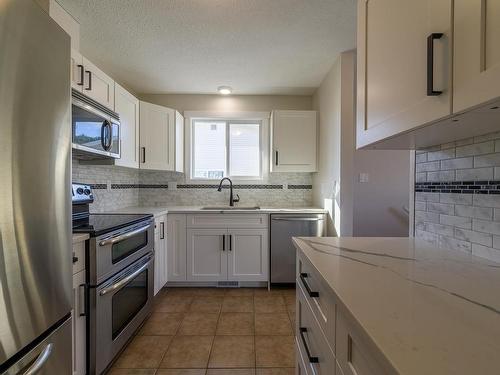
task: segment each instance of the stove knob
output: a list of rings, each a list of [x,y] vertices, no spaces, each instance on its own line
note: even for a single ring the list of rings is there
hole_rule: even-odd
[[[77,192],[78,195],[80,195],[84,193],[84,189],[82,188],[77,188],[76,192]]]
[[[89,189],[85,189],[84,192],[84,194],[88,196],[89,194],[90,196],[91,191]]]

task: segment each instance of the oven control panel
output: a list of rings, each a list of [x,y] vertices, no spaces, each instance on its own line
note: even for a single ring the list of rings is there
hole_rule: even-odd
[[[90,185],[72,183],[72,202],[75,203],[92,203],[94,198],[92,190]]]

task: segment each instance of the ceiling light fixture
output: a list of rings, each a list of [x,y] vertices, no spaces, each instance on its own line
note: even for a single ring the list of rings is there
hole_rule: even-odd
[[[230,95],[232,92],[232,88],[228,86],[221,86],[216,90],[222,95]]]

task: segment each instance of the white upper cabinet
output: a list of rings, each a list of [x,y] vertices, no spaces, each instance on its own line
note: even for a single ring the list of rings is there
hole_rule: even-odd
[[[183,120],[182,116],[172,109],[157,105],[140,101],[140,168],[144,169],[174,171],[183,171],[183,159],[182,155],[183,151],[184,136],[183,129]],[[176,150],[180,150],[180,155],[176,156],[179,152]]]
[[[83,93],[98,102],[111,109],[114,109],[114,81],[101,70],[87,59],[83,56],[84,74],[84,78]]]
[[[452,0],[358,0],[357,82],[357,146],[362,147],[450,115],[451,111],[451,25]]]
[[[83,57],[77,50],[73,49],[71,51],[71,84],[72,88],[76,90],[81,92],[83,91],[84,77]]]
[[[139,168],[139,100],[115,82],[114,96],[115,94],[115,111],[120,115],[120,142],[121,158],[115,160],[115,164],[121,166],[133,168]]]
[[[175,151],[175,171],[180,172],[184,172],[184,117],[176,110],[175,119],[175,136],[176,140],[175,142],[176,146]]]
[[[271,123],[271,149],[270,168],[271,172],[313,172],[317,170],[317,115],[316,111],[300,111],[278,110],[272,112]]]
[[[500,44],[499,40],[500,32],[500,1],[472,0],[454,0],[454,86],[453,107],[455,113],[490,100],[500,96]]]

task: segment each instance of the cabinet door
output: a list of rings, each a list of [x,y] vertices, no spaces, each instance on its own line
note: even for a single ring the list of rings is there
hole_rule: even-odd
[[[84,57],[83,58],[83,63],[85,71],[84,80],[83,93],[95,100],[99,103],[113,110],[114,110],[114,81],[95,65]]]
[[[167,257],[166,261],[167,265],[167,281],[186,281],[186,215],[182,214],[167,214]]]
[[[271,122],[272,151],[271,166],[271,171],[276,172],[312,172],[316,171],[317,148],[317,120],[315,111],[273,111]]]
[[[227,230],[223,229],[187,229],[187,281],[218,281],[227,280],[227,242],[226,240]]]
[[[85,270],[83,270],[73,276],[73,299],[72,322],[72,342],[73,364],[73,375],[85,375],[86,371],[86,327],[85,304]]]
[[[175,113],[175,155],[175,171],[180,172],[184,172],[184,118],[177,110]]]
[[[175,170],[175,111],[171,109],[140,101],[140,136],[141,158],[140,169],[162,170]]]
[[[269,253],[268,230],[244,229],[230,229],[228,232],[228,280],[233,281],[268,281],[269,269]]]
[[[77,51],[73,49],[71,51],[71,84],[72,88],[78,91],[83,92],[84,76],[83,56]]]
[[[167,277],[167,267],[166,245],[165,216],[160,216],[162,217],[155,218],[155,261],[154,269],[155,273],[154,278],[154,293],[155,295],[163,288],[166,283]]]
[[[116,160],[114,164],[121,166],[133,168],[139,168],[139,100],[119,85],[115,83],[115,88],[114,92],[115,98],[115,111],[120,115],[120,142],[121,158]]]
[[[500,1],[472,0],[454,0],[454,58],[453,111],[457,112],[487,101],[500,96],[500,44],[498,40],[500,33]]]
[[[451,22],[452,0],[358,0],[357,82],[357,147],[363,147],[444,117],[451,113]],[[443,33],[442,37],[434,41],[432,70],[427,68],[427,59],[428,55],[427,40],[432,33]],[[440,95],[428,95],[427,89],[431,87],[436,91],[443,91]],[[433,72],[432,86],[428,84],[428,75]]]

